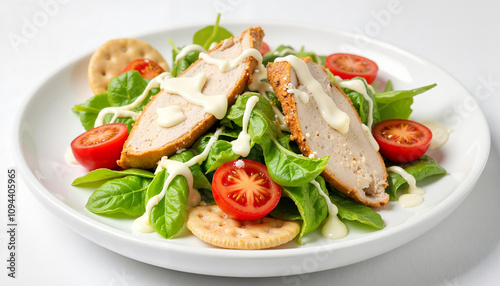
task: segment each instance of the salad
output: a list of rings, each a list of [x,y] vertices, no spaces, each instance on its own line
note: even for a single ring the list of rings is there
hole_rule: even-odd
[[[206,154],[203,161],[189,165],[191,183],[183,176],[176,176],[170,179],[166,168],[159,167],[155,170],[117,168],[116,164],[125,141],[136,120],[134,116],[115,117],[107,114],[103,119],[103,125],[94,127],[100,111],[106,108],[130,105],[141,95],[146,99],[132,109],[139,113],[152,97],[161,90],[157,86],[144,93],[148,85],[165,71],[157,64],[147,59],[137,59],[126,66],[121,74],[111,79],[106,92],[97,94],[85,102],[75,105],[74,109],[86,131],[76,138],[71,145],[76,160],[91,172],[74,180],[72,185],[78,187],[92,186],[96,188],[86,204],[88,210],[98,215],[131,217],[137,220],[146,217],[155,232],[168,239],[174,239],[184,227],[189,209],[197,205],[216,205],[234,220],[256,220],[266,216],[285,221],[296,221],[300,223],[300,232],[296,242],[301,243],[304,236],[321,228],[326,221],[336,215],[342,221],[356,221],[376,231],[386,226],[377,210],[362,204],[337,191],[320,176],[329,158],[306,157],[301,154],[286,127],[276,120],[276,110],[281,111],[281,103],[272,91],[260,93],[247,87],[247,92],[240,95],[221,120],[191,146],[167,159],[187,163],[200,154]],[[436,160],[425,154],[431,143],[432,133],[426,126],[410,120],[413,97],[434,87],[434,84],[410,90],[394,90],[390,81],[380,90],[376,77],[379,66],[371,60],[357,55],[334,53],[327,56],[319,55],[302,47],[298,49],[283,44],[273,49],[264,42],[261,48],[263,66],[280,58],[291,55],[301,58],[308,57],[328,70],[333,85],[338,85],[350,99],[363,123],[368,124],[384,158],[388,173],[386,193],[395,201],[407,195],[417,196],[415,183],[427,177],[447,174]],[[170,76],[175,77],[181,74],[214,44],[234,35],[218,25],[218,18],[215,25],[206,27],[194,33],[192,44],[202,48],[187,51],[170,40],[173,55]],[[246,156],[235,154],[232,143],[246,129],[253,145]],[[165,196],[147,212],[149,201],[162,192],[165,186]],[[365,89],[362,93],[345,82],[360,81]],[[191,204],[193,188],[201,198]],[[242,196],[245,200],[259,203],[242,205]],[[239,173],[238,179],[228,179],[234,172]],[[363,96],[363,92],[369,94],[373,104]],[[332,215],[331,204],[336,207],[338,213]],[[247,107],[252,100],[254,105],[249,113]],[[251,119],[244,121],[247,112]],[[409,188],[410,194],[401,194]],[[255,191],[244,192],[249,188]]]

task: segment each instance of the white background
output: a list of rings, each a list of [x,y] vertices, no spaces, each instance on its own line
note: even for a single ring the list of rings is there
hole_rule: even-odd
[[[0,285],[200,285],[254,285],[498,285],[500,278],[500,192],[499,188],[500,116],[500,1],[406,1],[388,0],[366,1],[253,1],[231,0],[182,1],[89,1],[63,0],[18,1],[3,1],[0,10],[0,95],[1,101],[0,176]],[[35,199],[22,181],[18,185],[18,279],[7,279],[5,216],[6,212],[6,168],[17,166],[11,153],[11,122],[25,98],[49,75],[70,61],[93,50],[108,39],[122,37],[129,37],[193,22],[212,24],[218,13],[222,13],[222,26],[225,21],[248,20],[250,25],[258,25],[259,20],[280,20],[319,25],[363,35],[392,44],[435,63],[460,81],[475,98],[488,120],[492,134],[492,147],[488,163],[475,188],[462,205],[440,224],[429,232],[405,245],[385,254],[366,261],[337,269],[299,276],[249,279],[212,277],[172,271],[137,262],[109,251],[77,235],[63,225]]]

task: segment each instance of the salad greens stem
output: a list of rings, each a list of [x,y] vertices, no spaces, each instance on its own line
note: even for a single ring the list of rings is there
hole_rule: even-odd
[[[173,49],[173,50],[177,55],[180,51],[180,50],[173,42],[170,38],[168,40]]]
[[[216,22],[213,29],[211,34],[210,35],[206,40],[203,46],[204,50],[208,50],[213,41],[214,41],[219,29],[219,23],[221,14],[219,13],[217,17]]]

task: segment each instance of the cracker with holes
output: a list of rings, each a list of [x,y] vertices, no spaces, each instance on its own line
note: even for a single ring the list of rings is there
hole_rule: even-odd
[[[169,71],[169,67],[165,60],[159,52],[149,44],[141,40],[130,38],[112,39],[102,45],[95,51],[90,60],[88,68],[88,78],[90,86],[94,94],[98,94],[106,92],[109,83],[112,78],[120,75],[125,67],[133,60],[143,58],[151,60],[159,64],[165,71]]]
[[[242,221],[231,218],[223,212],[215,205],[199,206],[191,209],[188,215],[186,223],[187,228],[197,237],[206,242],[222,248],[250,250],[272,248],[286,243],[292,240],[300,231],[300,223],[293,221],[284,221],[267,217],[256,220],[248,221]]]

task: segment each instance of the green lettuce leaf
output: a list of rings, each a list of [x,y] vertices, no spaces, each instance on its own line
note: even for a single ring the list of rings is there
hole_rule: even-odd
[[[152,179],[144,177],[131,175],[121,178],[119,178],[108,181],[95,190],[89,198],[85,207],[90,211],[96,214],[108,215],[120,213],[133,217],[137,217],[141,215],[145,212],[144,195]]]
[[[94,186],[105,181],[117,178],[126,177],[124,176],[133,175],[148,178],[154,178],[154,174],[149,171],[141,169],[135,169],[133,168],[120,171],[113,170],[104,168],[100,168],[92,171],[74,180],[71,185],[74,186]]]
[[[95,121],[99,113],[103,108],[110,107],[115,107],[127,105],[133,102],[136,98],[142,94],[149,81],[143,78],[138,71],[133,70],[124,73],[114,78],[112,78],[108,87],[108,92],[96,95],[85,102],[74,107],[73,110],[79,114],[80,120],[84,128],[88,130],[94,127]],[[137,112],[142,111],[143,107],[148,103],[151,96],[159,92],[160,88],[153,88],[148,94],[147,98],[140,104],[131,111]],[[127,124],[129,130],[130,130],[134,121],[131,117],[120,117],[114,122]],[[102,120],[105,124],[110,122],[113,116],[109,114]]]
[[[227,38],[233,37],[232,33],[224,28],[219,26],[220,14],[218,14],[217,19],[215,25],[208,26],[201,29],[196,32],[193,36],[193,44],[197,44],[201,46],[207,51],[212,44],[213,43],[218,43]]]
[[[338,215],[343,219],[360,222],[365,225],[367,225],[376,229],[381,229],[385,227],[385,223],[380,215],[371,208],[362,204],[356,202],[351,199],[346,197],[339,194],[330,194],[330,198],[333,203],[337,206],[338,210]]]
[[[189,194],[189,189],[187,181],[185,177],[177,174],[173,179],[168,186],[164,197],[160,200],[158,204],[151,209],[149,220],[154,230],[165,238],[171,238],[178,234],[182,229],[187,216],[187,206]],[[153,180],[147,190],[146,202],[151,198],[161,192],[168,176],[168,174],[165,169],[162,169]]]
[[[342,88],[345,94],[350,98],[362,121],[366,125],[368,125],[368,121],[370,112],[370,106],[369,102],[365,99],[363,95],[356,91],[352,90],[348,88]],[[371,90],[366,82],[364,78],[357,77],[351,80],[360,80],[364,83],[366,91],[368,95],[372,100],[373,104],[372,110],[373,118],[373,125],[380,121],[380,117],[377,105],[377,103]]]
[[[274,122],[274,113],[270,104],[266,99],[257,94],[245,93],[239,97],[226,116],[237,125],[241,127],[244,110],[246,103],[251,96],[258,96],[259,100],[251,114],[248,126],[248,133],[251,138],[251,145],[258,144],[262,148],[264,159],[270,175],[273,180],[282,186],[301,186],[316,178],[322,171],[326,165],[329,157],[319,158],[320,159],[304,157],[302,154],[295,153],[280,144],[277,138],[278,131]]]
[[[420,158],[414,161],[407,163],[398,165],[401,167],[407,172],[414,177],[417,182],[422,180],[428,177],[436,175],[444,175],[447,173],[445,169],[441,167],[437,161],[428,155],[425,155]],[[389,184],[386,189],[386,193],[390,195],[390,200],[397,200],[397,192],[403,189],[408,187],[406,180],[398,174],[393,172],[388,172],[388,180]]]
[[[302,245],[302,237],[318,228],[328,215],[328,209],[326,201],[320,194],[316,186],[315,186],[309,182],[297,187],[282,187],[282,198],[276,209],[271,212],[271,216],[281,219],[290,220],[295,220],[299,218],[302,220],[301,230],[298,236],[298,242]],[[316,179],[320,184],[322,189],[326,192],[325,180],[321,177],[317,177]]]
[[[426,91],[431,89],[437,85],[435,84],[430,85],[410,90],[403,90],[382,92],[374,94],[375,101],[377,105],[380,116],[380,121],[391,119],[409,119],[412,112],[411,106],[413,102],[413,97]]]

